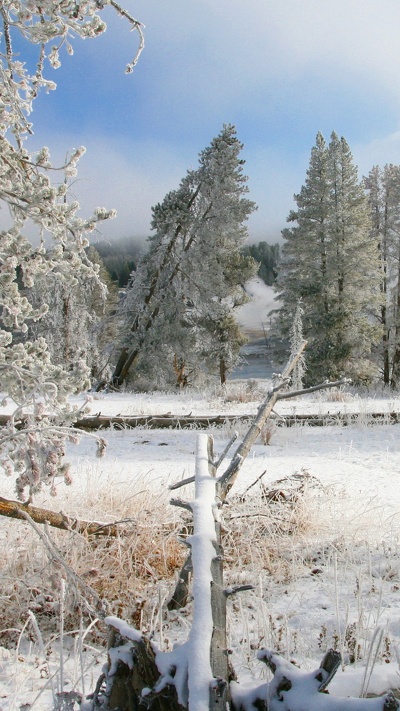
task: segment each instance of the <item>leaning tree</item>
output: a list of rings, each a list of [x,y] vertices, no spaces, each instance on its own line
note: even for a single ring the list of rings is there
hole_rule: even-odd
[[[143,365],[154,375],[176,369],[182,381],[185,377],[185,371],[199,364],[220,375],[223,382],[236,357],[241,344],[240,334],[232,318],[233,308],[247,299],[243,285],[256,272],[257,266],[252,258],[240,252],[247,238],[246,220],[256,207],[247,197],[247,178],[243,174],[243,161],[240,157],[242,146],[232,125],[224,125],[217,137],[200,153],[198,168],[187,173],[177,190],[168,193],[162,202],[154,207],[152,223],[153,235],[149,237],[149,250],[139,262],[121,308],[121,347],[112,379],[113,386],[119,387]]]

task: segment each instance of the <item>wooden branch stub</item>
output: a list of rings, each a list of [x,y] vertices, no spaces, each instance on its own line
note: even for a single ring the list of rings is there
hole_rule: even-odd
[[[190,512],[192,512],[192,507],[190,503],[181,499],[171,499],[170,502],[171,505],[182,508]]]
[[[182,487],[195,481],[195,478],[196,477],[192,476],[187,478],[173,484],[169,485],[169,490],[174,490]]]
[[[253,590],[255,589],[253,585],[247,584],[249,585],[241,585],[235,586],[228,588],[226,588],[223,592],[226,597],[228,597],[237,593],[246,591]]]
[[[385,696],[384,698],[383,711],[396,711],[398,710],[400,705],[398,700],[394,697],[393,691],[389,691]]]
[[[189,578],[192,571],[192,562],[191,553],[189,553],[185,561],[179,574],[179,578],[172,596],[167,604],[167,608],[169,611],[181,609],[186,606],[189,598]]]
[[[320,680],[318,674],[321,674],[321,682],[318,688],[319,693],[325,690],[336,673],[341,663],[341,656],[340,652],[336,650],[330,649],[326,653],[320,665],[321,672],[316,673],[316,678],[318,681]],[[326,673],[323,676],[321,673],[322,671]]]

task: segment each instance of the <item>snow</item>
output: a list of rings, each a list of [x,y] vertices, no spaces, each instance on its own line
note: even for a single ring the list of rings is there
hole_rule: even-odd
[[[280,576],[242,564],[227,585],[254,583],[256,590],[234,596],[228,601],[232,657],[241,681],[236,693],[246,694],[247,683],[265,685],[264,668],[256,659],[256,650],[267,643],[289,658],[294,657],[304,671],[317,669],[326,648],[331,645],[335,634],[339,636],[338,645],[344,644],[346,629],[355,624],[360,637],[361,659],[339,670],[329,687],[332,698],[360,695],[364,678],[372,667],[367,692],[380,694],[400,684],[397,656],[400,643],[400,489],[398,481],[400,469],[400,424],[372,424],[370,412],[400,412],[400,397],[395,393],[357,394],[348,387],[348,395],[334,402],[327,392],[277,404],[275,410],[279,414],[330,413],[331,425],[317,428],[301,424],[294,427],[275,427],[268,447],[258,441],[243,466],[230,497],[242,492],[264,473],[263,485],[305,470],[319,481],[323,492],[312,499],[312,512],[301,546],[301,556],[291,557],[296,544],[280,552],[287,565]],[[196,430],[135,428],[103,431],[109,445],[104,459],[95,459],[93,443],[83,437],[77,446],[69,445],[68,458],[72,461],[73,485],[67,488],[60,482],[56,500],[45,491],[37,504],[84,515],[86,505],[101,489],[132,495],[133,484],[158,498],[170,483],[195,475]],[[115,414],[206,413],[255,414],[260,402],[229,402],[220,390],[205,393],[199,391],[131,394],[127,393],[96,395],[90,406],[93,413]],[[21,643],[19,651],[0,649],[0,711],[19,711],[20,706],[40,695],[32,711],[46,711],[52,709],[52,696],[35,663],[34,643]],[[242,438],[248,426],[239,421],[212,429],[217,455],[222,452],[235,429]],[[106,657],[100,650],[95,653],[85,652],[90,668],[85,677],[86,694],[93,689]],[[190,639],[205,645],[210,629],[205,596],[195,590],[200,607],[201,630],[193,629]],[[369,656],[371,642],[381,634],[390,640],[390,652],[385,662],[381,652],[373,665],[374,648]],[[70,670],[78,664],[70,652],[63,672],[73,688],[81,689],[80,673]],[[205,558],[212,556],[212,520],[204,518]],[[174,651],[182,669],[181,688],[186,681],[183,660],[188,658],[188,645],[178,644]],[[205,699],[205,688],[209,681],[209,661],[204,657],[199,680],[203,689],[199,697]],[[204,462],[204,500],[208,507],[213,485]],[[168,637],[173,638],[175,625],[184,627],[178,614],[165,622],[169,626]],[[346,426],[337,420],[337,414],[357,413],[357,420]],[[12,480],[3,478],[1,496],[13,496]],[[185,499],[193,499],[193,487],[186,485],[181,493]],[[121,633],[129,639],[138,632],[125,625]],[[49,661],[53,674],[57,671],[56,649]],[[207,575],[198,584],[210,587]],[[258,383],[266,394],[270,383]],[[156,657],[161,666],[162,650]]]
[[[105,624],[111,626],[117,630],[122,636],[128,639],[139,643],[142,639],[142,634],[124,621],[114,616],[109,616],[104,619]]]

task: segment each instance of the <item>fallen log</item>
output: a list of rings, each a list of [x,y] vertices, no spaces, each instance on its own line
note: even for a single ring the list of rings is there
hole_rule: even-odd
[[[118,534],[118,526],[113,523],[104,523],[84,521],[68,516],[61,512],[57,512],[34,506],[14,500],[10,500],[0,497],[0,515],[27,521],[22,512],[28,513],[34,522],[42,524],[46,523],[51,526],[59,529],[73,531],[90,536],[107,536],[116,537]]]
[[[229,423],[242,422],[248,421],[254,418],[254,414],[226,415],[207,415],[209,416],[195,415],[184,415],[180,416],[168,415],[158,416],[154,415],[140,416],[104,416],[98,415],[81,418],[73,423],[73,427],[82,430],[97,430],[113,428],[128,428],[145,427],[149,429],[160,429],[169,428],[173,429],[186,428],[204,429],[213,426],[222,426]],[[400,422],[400,412],[394,411],[390,412],[353,413],[343,412],[328,412],[324,414],[309,414],[281,415],[276,418],[279,424],[289,427],[306,422],[309,426],[325,426],[337,424],[346,425],[355,424],[361,419],[368,421],[368,419],[377,423],[396,424]],[[0,414],[0,426],[6,426],[11,417]],[[24,424],[22,420],[16,423],[16,429],[23,428]]]

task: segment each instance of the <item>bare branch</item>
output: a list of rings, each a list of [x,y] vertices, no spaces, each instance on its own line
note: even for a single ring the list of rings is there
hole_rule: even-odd
[[[193,483],[195,480],[195,478],[196,477],[192,476],[187,478],[173,484],[169,485],[169,490],[175,490],[184,486]]]
[[[280,393],[277,398],[277,400],[289,399],[318,391],[324,389],[326,389],[343,386],[351,383],[351,379],[345,378],[335,381],[327,381],[323,383],[305,389],[284,393]]]
[[[192,507],[190,503],[180,499],[171,499],[170,502],[171,505],[182,508],[190,512],[192,512]]]
[[[222,502],[226,498],[236,479],[243,462],[247,456],[258,437],[266,421],[270,416],[273,409],[279,397],[279,391],[285,384],[300,358],[308,342],[304,341],[299,348],[297,353],[292,356],[283,372],[281,382],[268,393],[267,397],[260,407],[256,417],[252,423],[242,442],[236,451],[230,464],[219,480],[217,493]]]
[[[219,467],[230,449],[233,444],[237,439],[239,435],[236,431],[221,454],[219,458],[215,464],[215,468],[217,471]]]

